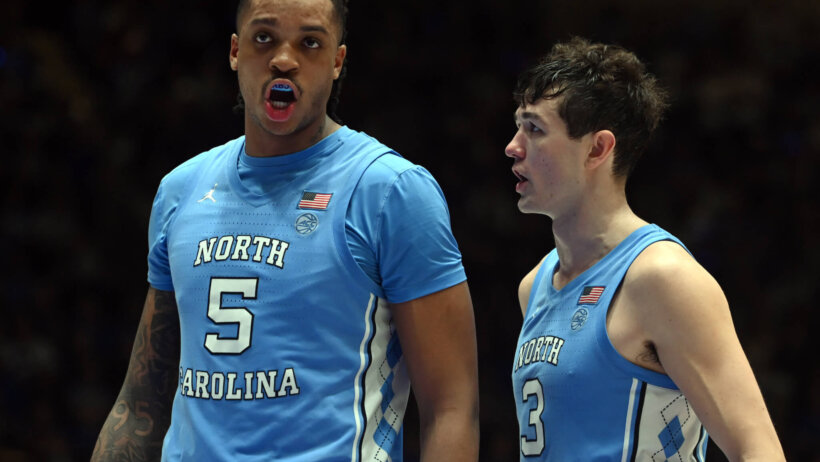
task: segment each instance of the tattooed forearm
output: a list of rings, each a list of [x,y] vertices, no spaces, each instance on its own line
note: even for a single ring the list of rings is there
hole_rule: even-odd
[[[179,356],[179,321],[173,292],[158,291],[152,290],[155,294],[153,306],[150,315],[144,314],[139,327],[132,352],[131,360],[126,381],[131,380],[136,387],[158,387],[156,391],[159,395],[171,392],[175,388],[178,375],[177,371]]]
[[[118,398],[102,428],[91,461],[138,461],[159,460],[163,438],[170,421],[171,406],[178,379],[179,341],[179,320],[173,293],[150,288],[134,343],[127,374]]]

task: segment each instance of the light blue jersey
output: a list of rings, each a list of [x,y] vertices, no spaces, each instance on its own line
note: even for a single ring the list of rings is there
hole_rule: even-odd
[[[162,461],[402,461],[401,426],[409,392],[409,381],[387,301],[400,303],[450,287],[466,279],[441,191],[429,174],[368,136],[343,127],[309,149],[290,155],[264,159],[245,156],[243,136],[187,161],[164,178],[155,199],[149,232],[149,282],[156,288],[175,292],[181,327],[179,378],[170,427],[164,442]]]
[[[559,262],[556,250],[550,252],[539,269],[531,291],[514,361],[512,377],[520,430],[520,461],[654,461],[703,461],[708,437],[690,404],[668,376],[635,365],[620,355],[611,343],[606,331],[606,315],[613,297],[633,260],[649,245],[660,240],[670,240],[682,245],[676,238],[655,225],[647,225],[634,232],[602,259],[560,290],[555,290],[551,280]]]

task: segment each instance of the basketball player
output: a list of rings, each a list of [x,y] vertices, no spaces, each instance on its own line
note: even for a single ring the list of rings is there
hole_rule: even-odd
[[[427,171],[407,161],[371,137],[341,125],[331,117],[346,54],[344,42],[346,6],[343,0],[242,0],[237,11],[237,33],[231,37],[229,64],[236,71],[244,105],[245,135],[188,160],[163,178],[154,201],[149,229],[149,289],[123,388],[98,438],[92,460],[235,461],[402,461],[402,422],[411,382],[420,413],[421,460],[476,461],[478,449],[477,370],[474,317],[461,257],[449,226],[448,210],[441,190]]]
[[[521,75],[515,93],[519,105],[515,113],[517,131],[505,151],[512,160],[520,211],[550,216],[556,246],[520,283],[519,298],[524,318],[512,371],[520,434],[520,461],[702,461],[709,434],[732,461],[782,461],[784,456],[753,373],[736,336],[726,299],[717,282],[702,268],[677,238],[632,213],[625,196],[625,182],[637,159],[645,149],[665,107],[664,94],[635,55],[619,47],[593,43],[577,38],[556,45],[542,61]]]

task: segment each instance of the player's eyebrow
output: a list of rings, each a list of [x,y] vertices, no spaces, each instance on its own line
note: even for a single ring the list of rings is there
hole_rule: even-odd
[[[320,25],[306,25],[301,27],[300,26],[300,30],[304,32],[318,32],[326,35],[330,35],[329,34],[328,30],[324,27]]]
[[[277,18],[273,17],[260,17],[252,20],[249,24],[251,26],[263,25],[271,27],[275,27],[278,22]],[[328,30],[324,26],[320,25],[304,25],[299,28],[303,32],[317,32],[322,34],[329,35]]]
[[[516,111],[514,114],[514,120],[516,123],[525,120],[534,120],[544,122],[540,115],[534,112],[530,111]]]
[[[248,24],[252,26],[261,25],[274,26],[278,23],[276,18],[268,17],[257,17],[259,18],[255,18]]]

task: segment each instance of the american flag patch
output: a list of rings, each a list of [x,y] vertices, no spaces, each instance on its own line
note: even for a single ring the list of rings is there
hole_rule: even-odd
[[[310,192],[304,191],[302,197],[297,206],[299,209],[312,209],[323,210],[327,208],[333,193],[322,193]]]
[[[594,304],[598,303],[599,299],[603,292],[605,288],[604,286],[585,286],[582,293],[578,301],[578,304]]]

